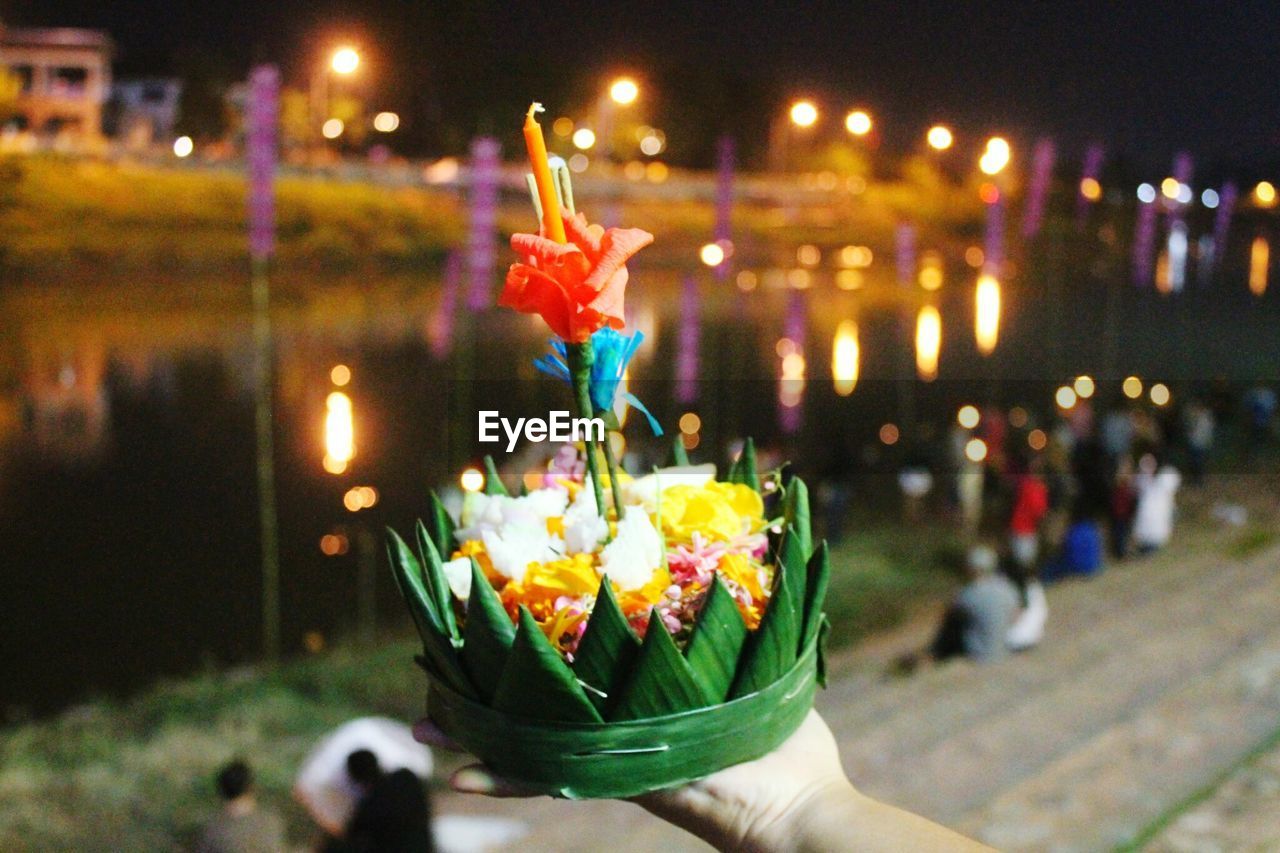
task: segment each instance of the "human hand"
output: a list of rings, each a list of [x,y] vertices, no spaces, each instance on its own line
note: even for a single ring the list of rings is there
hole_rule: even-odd
[[[821,717],[812,709],[800,727],[776,750],[756,760],[733,766],[681,787],[649,793],[631,800],[655,815],[694,834],[719,849],[768,851],[797,848],[806,816],[818,807],[845,812],[858,796],[841,768],[834,737]],[[471,764],[456,771],[449,782],[456,791],[500,797],[533,796],[516,784],[493,775],[483,764]],[[414,726],[414,735],[422,743],[454,751],[460,748],[427,719]]]

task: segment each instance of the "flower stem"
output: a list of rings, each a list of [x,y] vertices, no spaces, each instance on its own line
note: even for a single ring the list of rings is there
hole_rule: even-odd
[[[594,408],[590,397],[589,384],[591,369],[594,362],[594,353],[590,341],[579,344],[566,342],[566,359],[571,377],[578,414],[582,417],[591,418],[595,417]],[[589,437],[586,440],[586,462],[589,476],[591,477],[595,500],[600,517],[607,520],[607,511],[604,503],[602,486],[595,449],[595,441]]]
[[[622,498],[621,483],[619,476],[619,467],[610,437],[606,431],[604,446],[604,452],[611,485],[616,515],[619,522],[624,516],[625,510]]]

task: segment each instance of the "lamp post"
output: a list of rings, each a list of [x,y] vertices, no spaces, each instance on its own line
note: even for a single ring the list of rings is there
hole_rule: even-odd
[[[357,70],[360,64],[360,55],[353,47],[343,46],[335,50],[326,62],[317,67],[312,76],[310,88],[311,124],[317,151],[323,147],[325,138],[323,131],[330,102],[330,74],[349,76]]]
[[[815,125],[819,117],[818,107],[809,99],[801,99],[792,102],[785,114],[775,118],[770,133],[768,161],[771,171],[778,172],[785,171],[787,164],[792,128],[807,130]]]

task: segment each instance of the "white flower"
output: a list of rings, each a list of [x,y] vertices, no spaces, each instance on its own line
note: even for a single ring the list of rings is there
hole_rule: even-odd
[[[663,542],[646,513],[637,509],[627,513],[618,523],[617,536],[601,551],[601,572],[606,575],[623,591],[638,589],[644,586],[652,579],[654,572],[662,563]]]
[[[594,553],[601,543],[608,536],[608,523],[598,514],[589,476],[586,482],[571,505],[567,509],[563,517],[565,545],[569,553]]]
[[[567,493],[563,489],[547,488],[533,491],[522,497],[492,496],[476,493],[468,494],[461,516],[462,525],[456,533],[460,541],[480,539],[484,531],[500,531],[511,526],[545,527],[547,519],[562,516],[568,503]]]
[[[465,602],[469,599],[472,578],[470,557],[461,557],[443,563],[443,571],[452,592],[457,598]]]
[[[659,485],[663,491],[676,485],[703,486],[715,478],[716,468],[713,463],[699,465],[681,466],[665,468],[622,485],[624,501],[627,505],[640,505],[650,514],[657,512]]]
[[[482,530],[481,538],[495,571],[517,582],[521,583],[530,562],[550,562],[562,558],[564,551],[564,541],[557,536],[550,535],[544,523],[538,524],[506,524],[499,530]]]

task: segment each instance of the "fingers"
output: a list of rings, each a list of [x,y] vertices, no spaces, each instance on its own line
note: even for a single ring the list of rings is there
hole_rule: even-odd
[[[484,765],[476,764],[464,767],[455,772],[450,779],[450,785],[454,790],[464,793],[478,794],[500,798],[523,798],[537,796],[535,793],[494,775]]]
[[[429,719],[425,718],[418,721],[413,727],[413,738],[423,744],[448,751],[457,752],[465,751],[458,743],[450,738]]]

